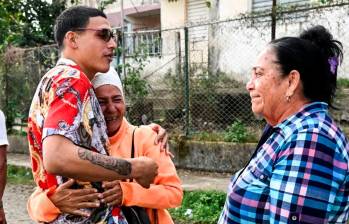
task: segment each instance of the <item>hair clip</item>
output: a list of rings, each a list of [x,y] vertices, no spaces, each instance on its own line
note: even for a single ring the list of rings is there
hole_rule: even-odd
[[[331,57],[328,59],[329,66],[330,64],[330,69],[331,73],[335,75],[336,73],[337,68],[338,64],[338,58],[335,56]]]

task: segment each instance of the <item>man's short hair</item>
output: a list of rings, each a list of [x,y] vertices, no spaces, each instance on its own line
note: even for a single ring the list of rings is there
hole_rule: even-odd
[[[63,42],[65,35],[68,31],[73,31],[74,29],[81,28],[85,28],[87,25],[91,17],[96,17],[100,16],[106,18],[107,18],[104,12],[95,8],[88,7],[84,6],[74,6],[63,11],[56,19],[55,25],[54,28],[54,37],[57,44],[60,49],[63,47]]]

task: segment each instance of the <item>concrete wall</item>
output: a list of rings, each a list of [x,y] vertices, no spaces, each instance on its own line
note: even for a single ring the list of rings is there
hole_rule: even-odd
[[[146,5],[159,4],[159,0],[124,0],[123,2],[123,6],[124,10],[130,9],[132,8],[141,6]],[[108,14],[109,13],[119,12],[121,9],[121,5],[120,1],[114,1],[114,3],[110,4],[108,4],[104,10],[104,12]],[[98,7],[97,0],[80,0],[79,5],[83,5],[96,8]],[[69,6],[73,5],[69,2],[71,1],[66,1],[68,6]]]
[[[161,0],[161,29],[166,29],[179,27],[183,27],[186,21],[186,1],[184,0],[171,1],[171,2],[167,0]]]
[[[158,13],[158,15],[140,16],[128,16],[128,20],[133,24],[133,31],[136,31],[144,29],[160,29],[161,26],[160,21],[160,16]]]
[[[174,160],[176,167],[190,169],[207,171],[224,172],[230,172],[232,173],[244,167],[248,161],[254,150],[257,144],[241,144],[221,142],[183,141],[171,141],[171,151],[175,155]]]
[[[197,170],[221,172],[227,172],[232,173],[242,168],[246,163],[248,161],[256,146],[255,144],[240,144],[220,142],[203,142],[179,140],[170,142],[171,151],[175,156],[173,160],[177,168],[181,168]],[[10,148],[7,150],[11,153],[20,153],[29,154],[27,138],[22,136],[9,136]]]
[[[253,0],[241,0],[237,1],[227,0],[220,0],[219,3],[219,19],[222,20],[223,20],[235,17],[242,13],[246,13],[246,12],[250,11],[251,5],[251,1]]]
[[[22,136],[8,136],[9,144],[8,152],[14,153],[29,154],[28,141],[26,137]]]

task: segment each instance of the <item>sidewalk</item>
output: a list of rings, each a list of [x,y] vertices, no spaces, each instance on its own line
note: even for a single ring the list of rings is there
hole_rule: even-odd
[[[228,174],[213,173],[193,171],[178,169],[177,171],[180,178],[182,182],[182,186],[184,190],[188,191],[195,190],[216,190],[226,192],[227,187],[230,179],[230,175]],[[17,166],[21,166],[31,168],[30,163],[29,156],[25,154],[20,154],[8,153],[7,158],[8,164]]]

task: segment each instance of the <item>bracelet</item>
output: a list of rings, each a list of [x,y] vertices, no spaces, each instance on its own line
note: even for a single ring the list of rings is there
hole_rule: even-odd
[[[3,209],[3,203],[1,199],[0,202],[0,209]]]

